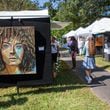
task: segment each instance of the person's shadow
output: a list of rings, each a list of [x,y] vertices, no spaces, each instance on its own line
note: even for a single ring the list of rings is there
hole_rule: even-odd
[[[10,98],[8,100],[4,101],[0,100],[0,108],[6,109],[7,108],[14,105],[23,105],[28,99],[25,97],[21,97],[23,98],[18,97],[16,100],[13,94],[11,95],[7,95],[3,96],[5,98],[6,97]],[[0,97],[2,100],[1,96],[2,97],[1,95]]]
[[[96,69],[93,71],[93,75],[92,75],[94,78],[93,78],[93,83],[92,84],[103,84],[103,85],[107,85],[104,83],[104,81],[110,79],[110,74],[105,69],[110,66],[109,65],[103,66],[103,67],[96,67]],[[96,75],[98,71],[102,75],[98,76]],[[96,73],[95,72],[96,72]],[[96,76],[95,76],[96,75]]]
[[[94,82],[101,82],[105,80],[110,79],[110,74],[109,76],[103,75],[104,76],[94,78]]]
[[[94,72],[101,72],[105,73],[107,72],[103,69],[106,69],[109,65],[102,67],[96,67],[96,69],[94,70],[92,75],[93,79],[92,83],[88,85],[93,87],[98,86],[105,86],[106,84],[105,85],[104,80],[110,79],[110,75],[109,74],[107,75],[103,75],[103,74],[98,77],[97,75],[97,77],[94,75],[98,74]],[[77,70],[78,70],[77,74],[80,78],[80,79],[84,81],[84,83],[88,84],[87,83],[85,79],[85,74],[84,69],[82,65],[82,60],[79,59],[77,62]]]

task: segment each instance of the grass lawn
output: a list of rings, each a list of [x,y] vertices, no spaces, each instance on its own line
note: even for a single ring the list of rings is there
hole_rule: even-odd
[[[96,64],[106,70],[110,71],[110,62],[109,61],[105,61],[103,57],[101,56],[96,56]]]
[[[106,61],[101,55],[97,55],[95,56],[96,64],[96,65],[110,72],[110,61]],[[85,58],[83,57],[85,56],[80,56],[81,59]]]
[[[16,89],[15,87],[5,88],[1,88],[0,91],[0,110],[110,110],[110,106],[101,101],[94,95],[92,93],[89,87],[88,87],[76,76],[72,74],[72,71],[71,71],[66,63],[62,61],[60,71],[57,77],[54,81],[53,85],[49,86],[46,86],[38,88],[20,88],[20,93],[22,93],[18,96],[16,93]]]

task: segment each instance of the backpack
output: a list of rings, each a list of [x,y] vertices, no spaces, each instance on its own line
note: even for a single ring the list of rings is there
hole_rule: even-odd
[[[93,37],[89,39],[88,48],[89,46],[89,52],[90,56],[94,56],[96,52],[95,45],[95,39]]]

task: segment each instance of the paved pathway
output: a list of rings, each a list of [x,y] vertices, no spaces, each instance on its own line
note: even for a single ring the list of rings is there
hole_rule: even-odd
[[[105,102],[107,102],[110,106],[110,73],[99,67],[95,68],[97,69],[92,73],[93,79],[94,77],[92,84],[87,85],[90,86],[91,89],[93,93],[95,93],[97,97],[98,97]],[[77,72],[77,74],[80,78],[80,79],[84,81],[85,84],[86,82],[84,76],[84,71],[81,64],[82,64],[82,60],[81,58],[77,56],[77,67],[76,72],[72,72],[76,74]],[[71,60],[71,58],[69,54],[68,55],[68,51],[62,51],[61,54],[61,59],[67,62],[67,64],[71,67],[72,67]]]

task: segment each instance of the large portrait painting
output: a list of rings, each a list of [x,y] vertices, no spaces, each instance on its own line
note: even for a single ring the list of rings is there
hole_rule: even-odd
[[[35,30],[34,26],[12,26],[10,27],[0,27],[0,75],[7,75],[24,74],[35,74],[37,73],[36,62],[35,45]]]

